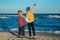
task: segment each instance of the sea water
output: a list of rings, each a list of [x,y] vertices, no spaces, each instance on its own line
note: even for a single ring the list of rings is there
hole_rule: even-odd
[[[60,14],[36,14],[38,13],[34,14],[35,15],[35,19],[34,24],[35,30],[54,30],[52,31],[60,30]],[[0,14],[0,31],[10,31],[8,30],[14,31],[18,30],[18,20],[17,22],[18,15],[16,14]],[[25,24],[25,29],[28,29],[28,26],[26,21]],[[22,14],[25,16],[26,18],[26,14]]]

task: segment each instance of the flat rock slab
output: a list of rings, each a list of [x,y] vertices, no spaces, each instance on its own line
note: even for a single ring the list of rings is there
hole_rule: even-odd
[[[54,35],[48,34],[50,35],[46,34],[48,35],[44,34],[40,34],[42,33],[38,34],[37,32],[35,38],[33,38],[29,39],[28,33],[26,33],[26,35],[27,37],[20,39],[16,36],[8,32],[0,32],[0,40],[56,40],[60,40],[60,36],[58,35]],[[16,34],[17,34],[17,33],[16,32]]]

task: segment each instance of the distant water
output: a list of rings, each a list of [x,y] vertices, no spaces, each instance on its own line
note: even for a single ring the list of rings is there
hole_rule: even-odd
[[[35,30],[54,30],[52,31],[60,30],[60,14],[35,14],[35,22],[34,20],[35,26]],[[18,30],[18,24],[17,19],[18,15],[16,14],[0,14],[0,31],[10,31],[8,30],[14,31]],[[26,21],[25,29],[28,29],[28,26]],[[24,16],[26,16],[25,13]]]

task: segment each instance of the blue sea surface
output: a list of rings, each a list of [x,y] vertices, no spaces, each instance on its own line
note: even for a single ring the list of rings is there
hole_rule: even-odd
[[[60,14],[33,14],[35,15],[35,19],[34,24],[35,30],[54,30],[52,31],[60,30]],[[18,23],[17,19],[18,15],[16,14],[0,14],[0,31],[9,31],[9,30],[13,31],[18,30]],[[28,26],[26,21],[25,25],[25,29],[28,29]],[[25,16],[26,16],[26,14],[22,14]]]

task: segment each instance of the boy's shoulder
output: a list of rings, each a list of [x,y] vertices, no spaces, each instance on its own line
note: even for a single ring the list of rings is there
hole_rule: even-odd
[[[26,16],[21,16],[24,17]]]
[[[25,16],[21,16],[24,18],[25,18]]]

